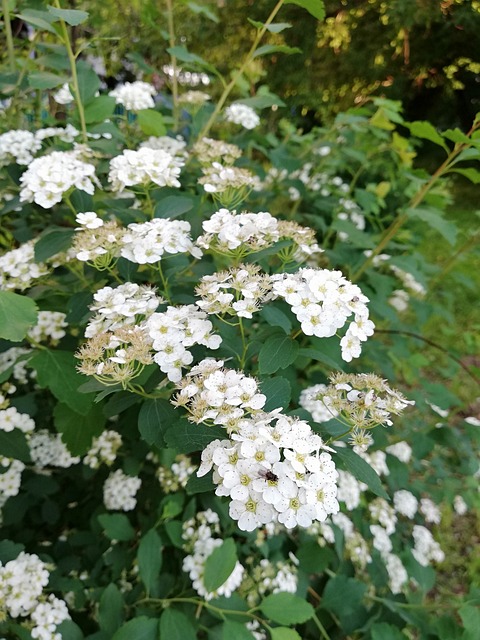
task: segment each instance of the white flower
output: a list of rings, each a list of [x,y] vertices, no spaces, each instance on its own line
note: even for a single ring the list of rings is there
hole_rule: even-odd
[[[271,505],[267,504],[259,493],[251,490],[248,497],[245,501],[241,500],[231,500],[229,507],[229,514],[232,519],[237,520],[238,527],[244,531],[251,531],[273,520],[274,515],[274,511]]]
[[[121,154],[111,159],[108,180],[112,185],[114,191],[121,192],[127,187],[139,185],[148,185],[151,181],[161,187],[169,186],[178,188],[181,186],[179,180],[180,170],[184,163],[183,159],[174,156],[163,150],[157,150],[143,147],[138,150],[126,150]]]
[[[100,227],[104,224],[103,220],[94,212],[85,212],[83,213],[78,213],[75,220],[79,224],[83,227],[90,229],[96,229]]]
[[[52,96],[56,103],[64,105],[69,104],[75,100],[70,90],[68,83],[64,83]]]
[[[114,472],[110,474],[104,484],[103,491],[103,498],[105,506],[108,510],[115,510],[130,511],[134,509],[136,505],[136,495],[141,485],[141,479],[134,476],[127,476],[120,468]]]
[[[240,125],[247,129],[253,129],[260,124],[260,118],[252,108],[241,103],[232,103],[225,111],[225,119],[230,122]]]
[[[34,134],[26,130],[12,130],[0,135],[0,167],[15,162],[20,165],[27,165],[31,163],[37,151],[41,149],[41,143]]]
[[[127,82],[118,86],[108,94],[116,99],[116,103],[124,106],[126,110],[136,111],[153,108],[155,104],[153,97],[157,92],[154,86],[148,83],[141,81]]]
[[[414,517],[417,512],[418,508],[418,501],[416,497],[410,492],[406,490],[401,490],[394,493],[394,507],[397,512],[405,516],[410,519]]]

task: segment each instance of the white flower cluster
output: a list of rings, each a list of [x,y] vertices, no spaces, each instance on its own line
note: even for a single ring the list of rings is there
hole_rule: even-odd
[[[33,370],[27,370],[26,365],[27,360],[26,356],[32,354],[32,350],[19,347],[13,347],[1,353],[0,354],[0,373],[3,373],[12,367],[12,376],[19,384],[27,384],[29,377],[32,377]]]
[[[244,199],[250,190],[255,186],[256,178],[249,170],[233,166],[226,166],[218,162],[213,162],[212,164],[203,168],[203,177],[199,179],[199,184],[203,185],[205,192],[212,194],[221,194],[228,193],[230,199],[232,199],[238,190],[240,193],[240,202]]]
[[[171,381],[178,382],[182,376],[182,367],[191,364],[193,360],[193,356],[187,348],[199,343],[211,349],[217,349],[222,341],[220,336],[212,333],[213,326],[205,312],[199,310],[195,305],[184,305],[177,307],[169,306],[165,312],[152,314],[145,323],[146,330],[152,341],[153,350],[155,351],[154,360]]]
[[[196,517],[184,523],[182,537],[184,541],[184,549],[190,553],[183,560],[183,571],[188,572],[196,593],[207,601],[220,596],[230,597],[235,590],[240,586],[244,573],[244,568],[238,561],[225,582],[214,592],[207,592],[204,582],[205,563],[212,552],[222,544],[222,537],[213,537],[220,534],[218,515],[210,509],[204,512],[197,513]]]
[[[121,255],[128,260],[137,264],[156,263],[166,254],[172,255],[177,253],[188,252],[196,258],[201,258],[202,254],[201,250],[193,244],[190,235],[191,226],[189,222],[185,221],[155,218],[144,223],[133,223],[128,225],[128,230],[122,237]]]
[[[30,329],[27,334],[30,339],[37,343],[48,341],[55,344],[66,335],[65,329],[68,325],[65,320],[66,314],[54,311],[40,311],[38,314],[37,322],[35,326]]]
[[[410,461],[412,454],[412,448],[408,443],[404,441],[400,441],[386,447],[386,452],[395,457],[399,460],[404,463],[408,463]]]
[[[273,290],[276,295],[285,299],[300,322],[302,330],[305,334],[320,337],[330,337],[335,335],[345,324],[350,316],[354,316],[340,342],[343,360],[349,362],[361,354],[361,343],[373,334],[374,324],[368,319],[369,313],[367,305],[368,299],[361,291],[359,287],[346,279],[341,272],[324,269],[301,268],[298,272],[291,274],[277,274],[272,276]]]
[[[101,289],[94,294],[94,304],[89,308],[97,313],[87,326],[84,336],[88,338],[107,331],[112,331],[119,328],[136,324],[153,313],[162,301],[155,293],[153,289],[148,286],[127,282],[114,288],[108,286]]]
[[[172,493],[177,491],[181,488],[185,487],[189,479],[197,468],[197,466],[193,464],[190,457],[184,455],[180,455],[175,458],[175,462],[172,463],[170,467],[159,466],[156,473],[158,479],[164,493]]]
[[[247,129],[255,129],[260,123],[260,119],[256,112],[250,107],[241,103],[232,103],[225,111],[225,118],[227,122],[238,124]]]
[[[252,318],[252,314],[260,310],[263,303],[271,298],[271,286],[269,276],[262,273],[259,267],[247,264],[211,275],[207,275],[202,277],[196,289],[196,295],[202,298],[195,303],[207,313],[220,315],[224,314],[235,315],[239,317]]]
[[[153,149],[145,147],[135,150],[125,150],[122,154],[115,157],[110,161],[108,180],[112,185],[112,189],[117,192],[122,192],[125,188],[140,185],[145,186],[152,182],[161,187],[180,187],[179,177],[181,168],[184,164],[184,160],[161,149]]]
[[[44,428],[39,431],[32,433],[29,440],[30,456],[36,467],[42,469],[49,466],[63,468],[67,468],[80,462],[80,457],[72,456],[63,442],[60,434],[53,434]]]
[[[74,187],[91,195],[94,193],[95,171],[94,165],[83,161],[76,157],[74,152],[53,151],[49,154],[33,160],[26,172],[19,178],[22,188],[20,192],[20,202],[34,202],[44,208],[50,208],[61,201],[64,194]]]
[[[418,510],[418,501],[416,497],[410,492],[406,490],[400,490],[395,492],[393,497],[394,507],[397,512],[398,513],[410,519],[413,519]]]
[[[266,558],[262,558],[258,564],[254,566],[250,576],[245,580],[241,590],[247,590],[246,597],[247,603],[252,607],[256,606],[262,598],[271,593],[278,593],[283,592],[296,593],[298,585],[298,571],[294,563],[288,560],[273,562]]]
[[[225,165],[232,165],[242,154],[242,150],[237,146],[227,142],[206,137],[205,137],[198,141],[197,141],[193,147],[193,152],[197,157],[199,161],[203,165],[210,166],[212,163],[221,162]]]
[[[423,566],[428,566],[431,562],[435,562],[439,563],[444,561],[445,555],[440,546],[434,539],[430,531],[426,527],[419,525],[415,525],[413,528],[413,532],[414,546],[412,550],[412,553],[416,560]]]
[[[116,99],[116,103],[124,106],[126,110],[135,111],[139,111],[145,109],[153,108],[155,104],[153,97],[157,92],[154,86],[148,83],[142,81],[128,82],[119,85],[108,94]]]
[[[210,95],[204,92],[196,90],[191,90],[181,94],[178,99],[180,104],[191,105],[196,106],[200,106],[211,99]]]
[[[311,414],[314,421],[318,423],[326,422],[337,416],[338,412],[333,409],[329,409],[324,403],[322,399],[328,388],[326,384],[320,383],[302,390],[299,399],[299,405]]]
[[[122,444],[122,438],[120,434],[113,430],[106,430],[99,436],[94,438],[91,446],[88,452],[84,458],[83,463],[93,469],[99,468],[101,464],[105,464],[110,467],[114,462],[117,456],[117,452]]]
[[[21,461],[0,456],[0,506],[1,508],[8,498],[18,495],[21,484],[21,476],[25,466]]]
[[[327,388],[321,399],[326,406],[332,411],[337,411],[350,424],[358,429],[369,429],[381,424],[389,426],[393,424],[390,418],[391,414],[398,415],[409,405],[414,404],[414,401],[409,401],[398,391],[389,387],[386,381],[373,374],[352,374],[338,373],[330,377],[331,384]]]
[[[268,247],[280,239],[280,233],[277,219],[267,212],[253,213],[245,212],[237,214],[235,210],[231,212],[223,207],[209,219],[202,224],[205,234],[197,238],[197,244],[201,247],[207,249],[211,248],[223,253],[228,253],[239,249],[246,254]]]
[[[121,246],[121,240],[125,232],[123,228],[119,226],[116,221],[109,221],[105,223],[93,212],[88,212],[77,215],[76,221],[83,226],[77,229],[80,232],[75,235],[71,250],[72,255],[78,260],[82,262],[88,262],[92,264],[100,270],[107,268],[119,258]]]
[[[136,505],[136,495],[141,485],[141,479],[135,476],[126,475],[121,469],[118,469],[109,475],[104,484],[103,489],[103,500],[107,510],[113,510],[130,511],[134,509]]]
[[[74,97],[71,92],[68,83],[64,83],[57,91],[53,93],[52,97],[58,104],[65,105],[72,103],[74,101]]]
[[[32,162],[37,151],[41,149],[41,143],[35,135],[29,131],[25,130],[11,130],[0,135],[0,167],[15,162],[20,165],[28,165]]]
[[[32,281],[48,274],[48,267],[43,263],[39,263],[35,262],[34,247],[34,241],[28,241],[16,249],[11,250],[0,257],[0,290],[18,290],[22,291],[28,288],[32,285]]]
[[[173,137],[169,136],[152,136],[140,144],[140,148],[146,147],[155,150],[162,150],[168,153],[172,156],[177,156],[181,158],[185,158],[189,155],[186,149],[186,141],[180,136]]]
[[[45,597],[43,591],[49,580],[49,572],[45,563],[36,555],[26,553],[22,551],[17,558],[8,562],[4,566],[0,565],[0,610],[2,614],[14,618],[30,616],[33,627],[30,632],[32,638],[42,640],[61,640],[60,634],[56,633],[56,627],[62,622],[70,618],[65,602],[52,595]]]
[[[35,428],[35,421],[27,414],[22,414],[14,407],[9,407],[3,410],[0,410],[0,430],[7,432],[11,432],[16,428],[25,433],[31,433]]]
[[[441,520],[441,515],[439,507],[429,498],[422,498],[420,501],[420,505],[419,509],[424,517],[426,522],[429,523],[439,524]]]

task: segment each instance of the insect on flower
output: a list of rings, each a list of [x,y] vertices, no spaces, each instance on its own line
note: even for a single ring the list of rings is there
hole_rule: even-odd
[[[258,472],[258,476],[263,479],[264,479],[268,482],[270,482],[274,483],[278,482],[278,476],[271,471],[272,470],[263,469]]]

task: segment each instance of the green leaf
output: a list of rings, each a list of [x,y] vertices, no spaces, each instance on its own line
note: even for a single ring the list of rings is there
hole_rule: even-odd
[[[371,466],[350,448],[346,447],[339,447],[336,451],[336,455],[343,461],[348,471],[358,480],[368,485],[369,489],[378,496],[390,501],[390,498],[383,487],[380,478]]]
[[[240,623],[232,620],[226,620],[222,626],[222,640],[254,640],[254,637],[250,631],[246,628],[245,624]]]
[[[297,342],[293,340],[288,336],[271,336],[262,347],[259,354],[259,372],[262,374],[270,374],[274,373],[280,369],[284,369],[294,362],[298,354],[299,346]]]
[[[98,610],[98,620],[100,629],[111,637],[123,622],[124,614],[124,602],[122,594],[116,585],[111,583],[104,590],[100,599]]]
[[[431,123],[427,121],[416,121],[411,123],[405,123],[405,125],[410,131],[413,136],[428,140],[440,146],[449,154],[449,149],[441,135],[439,133]]]
[[[64,351],[53,351],[45,349],[36,354],[30,359],[29,364],[37,373],[37,382],[40,387],[49,389],[58,400],[66,404],[74,411],[83,415],[89,414],[94,400],[94,393],[84,394],[79,392],[79,388],[85,381],[84,377],[76,372],[76,366],[77,362],[72,353]]]
[[[76,63],[80,98],[83,105],[87,105],[88,102],[93,99],[95,95],[100,89],[100,81],[94,70],[84,61],[80,61]]]
[[[131,620],[126,623],[119,629],[117,631],[112,638],[112,640],[158,640],[158,620],[155,618],[148,618],[145,616],[141,616]]]
[[[265,305],[260,312],[260,314],[266,321],[270,326],[278,326],[282,328],[286,334],[290,333],[292,329],[292,324],[290,320],[286,314],[282,311],[273,305]]]
[[[279,33],[286,29],[293,27],[290,23],[282,22],[284,23],[273,23],[266,25],[262,22],[253,20],[249,18],[247,18],[252,25],[258,29],[262,29],[264,27],[271,33]]]
[[[254,53],[253,58],[269,55],[277,53],[284,53],[289,55],[303,52],[300,48],[296,47],[292,47],[285,45],[273,45],[267,44],[258,48]]]
[[[166,134],[166,126],[162,114],[152,109],[144,109],[137,112],[137,119],[139,127],[144,134],[148,136],[162,136]]]
[[[53,413],[54,422],[56,430],[62,435],[62,440],[65,444],[72,455],[79,456],[86,454],[91,446],[93,438],[99,436],[103,431],[106,420],[100,405],[94,404],[88,414],[82,415],[74,411],[65,404],[60,403],[55,406]]]
[[[407,215],[412,218],[417,218],[427,223],[430,228],[434,229],[439,233],[453,246],[455,243],[458,230],[456,225],[442,217],[441,213],[437,210],[431,209],[427,209],[415,207],[416,208],[410,208],[406,210]]]
[[[226,431],[218,426],[208,427],[201,425],[191,424],[185,420],[181,420],[171,427],[165,434],[165,440],[168,446],[174,448],[180,453],[190,453],[203,450],[209,443],[216,439],[226,439]]]
[[[319,20],[323,20],[325,17],[325,11],[324,2],[321,0],[285,0],[285,4],[294,4],[301,7],[305,9],[312,15]]]
[[[467,603],[460,607],[458,612],[462,620],[465,631],[463,638],[466,640],[473,640],[478,637],[478,633],[480,626],[480,611],[477,606],[472,606]]]
[[[103,529],[105,534],[110,540],[127,541],[133,539],[135,535],[135,531],[132,526],[127,516],[123,514],[102,514],[98,516],[98,520]]]
[[[259,606],[263,614],[271,620],[280,624],[297,624],[305,622],[311,618],[314,614],[314,610],[311,604],[310,604],[303,599],[293,594],[285,592],[272,594],[263,599]]]
[[[84,109],[85,119],[87,124],[104,122],[104,121],[114,114],[116,103],[115,97],[103,95],[102,96],[94,97]]]
[[[183,613],[171,607],[164,610],[160,618],[160,638],[164,638],[166,640],[196,640],[197,636],[196,631],[190,619]]]
[[[322,362],[332,369],[337,370],[339,367],[339,363],[332,359],[331,357],[317,349],[313,348],[303,348],[299,350],[298,355],[310,358],[313,360]]]
[[[31,88],[40,90],[51,89],[56,87],[64,83],[69,80],[63,76],[59,76],[50,72],[33,72],[28,75],[28,83]]]
[[[167,52],[178,60],[182,62],[202,66],[200,67],[211,68],[210,62],[209,63],[199,56],[190,52],[183,45],[167,48]]]
[[[16,543],[10,540],[5,539],[0,541],[0,562],[4,565],[8,562],[17,558],[20,553],[25,550],[24,545],[20,543]]]
[[[187,1],[187,5],[192,12],[203,15],[213,22],[218,23],[219,19],[217,15],[211,11],[208,7],[202,5],[196,4],[198,3],[191,1]]]
[[[16,428],[9,432],[0,429],[0,455],[27,463],[31,463],[30,450],[26,440],[25,434],[19,429]]]
[[[137,559],[140,577],[145,586],[148,597],[156,585],[162,564],[162,543],[161,539],[155,530],[151,529],[143,536],[139,544],[137,555]]]
[[[213,552],[208,557],[205,563],[205,568],[203,580],[206,588],[208,592],[215,592],[219,587],[225,583],[233,571],[237,562],[237,555],[235,541],[231,538],[226,538],[220,546],[215,548]]]
[[[289,381],[285,378],[278,376],[274,377],[270,377],[261,381],[261,390],[267,397],[267,401],[264,407],[264,411],[272,411],[273,409],[281,407],[287,410],[291,397],[291,386]]]
[[[76,623],[71,620],[67,619],[62,622],[56,627],[55,632],[63,640],[83,640],[84,636],[81,629]]]
[[[443,137],[448,139],[456,143],[458,143],[470,145],[473,141],[459,129],[455,128],[456,129],[448,129],[442,132]]]
[[[71,240],[75,234],[75,230],[62,227],[50,226],[42,233],[39,239],[35,244],[34,248],[35,260],[37,263],[42,262],[55,255],[68,249],[71,245]]]
[[[173,219],[191,210],[195,206],[195,201],[191,198],[183,196],[168,196],[164,198],[156,205],[155,210],[154,217],[159,218],[168,218]]]
[[[398,628],[386,623],[377,623],[372,626],[370,631],[372,640],[384,640],[388,638],[388,640],[406,640],[406,637]]]
[[[368,589],[367,585],[353,578],[348,578],[342,575],[338,575],[331,578],[324,589],[321,604],[322,609],[332,612],[345,618],[354,613],[358,608],[362,601],[364,595]]]
[[[62,20],[71,26],[76,26],[86,21],[90,13],[84,11],[78,10],[73,10],[61,9],[48,5],[47,8],[50,14],[57,18]]]
[[[31,298],[8,291],[0,291],[0,338],[15,342],[21,342],[31,327],[36,324],[38,313],[38,309],[36,304]]]
[[[271,640],[302,640],[298,632],[292,629],[285,627],[277,627],[271,629],[270,632]]]
[[[469,180],[473,183],[476,184],[480,183],[480,171],[473,168],[469,168],[459,169],[455,168],[450,170],[449,172],[454,172],[460,174]]]
[[[17,15],[17,18],[38,29],[47,31],[57,36],[58,34],[56,30],[51,24],[56,21],[55,17],[45,11],[39,11],[27,9],[22,13]]]
[[[324,571],[334,559],[334,555],[332,551],[329,547],[320,547],[316,541],[311,541],[301,545],[296,553],[299,563],[300,568],[307,573],[320,573]]]
[[[213,482],[211,473],[205,475],[199,478],[194,472],[188,480],[185,488],[187,495],[196,495],[194,494],[209,492],[214,490],[215,486]]]
[[[154,445],[160,448],[165,446],[164,434],[170,428],[176,417],[174,408],[167,400],[161,399],[148,399],[142,405],[138,418],[138,428],[142,439],[150,445]]]

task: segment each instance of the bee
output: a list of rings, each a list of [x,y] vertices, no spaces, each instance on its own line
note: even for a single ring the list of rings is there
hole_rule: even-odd
[[[279,477],[270,470],[262,469],[258,474],[260,478],[264,479],[269,482],[277,482]]]

